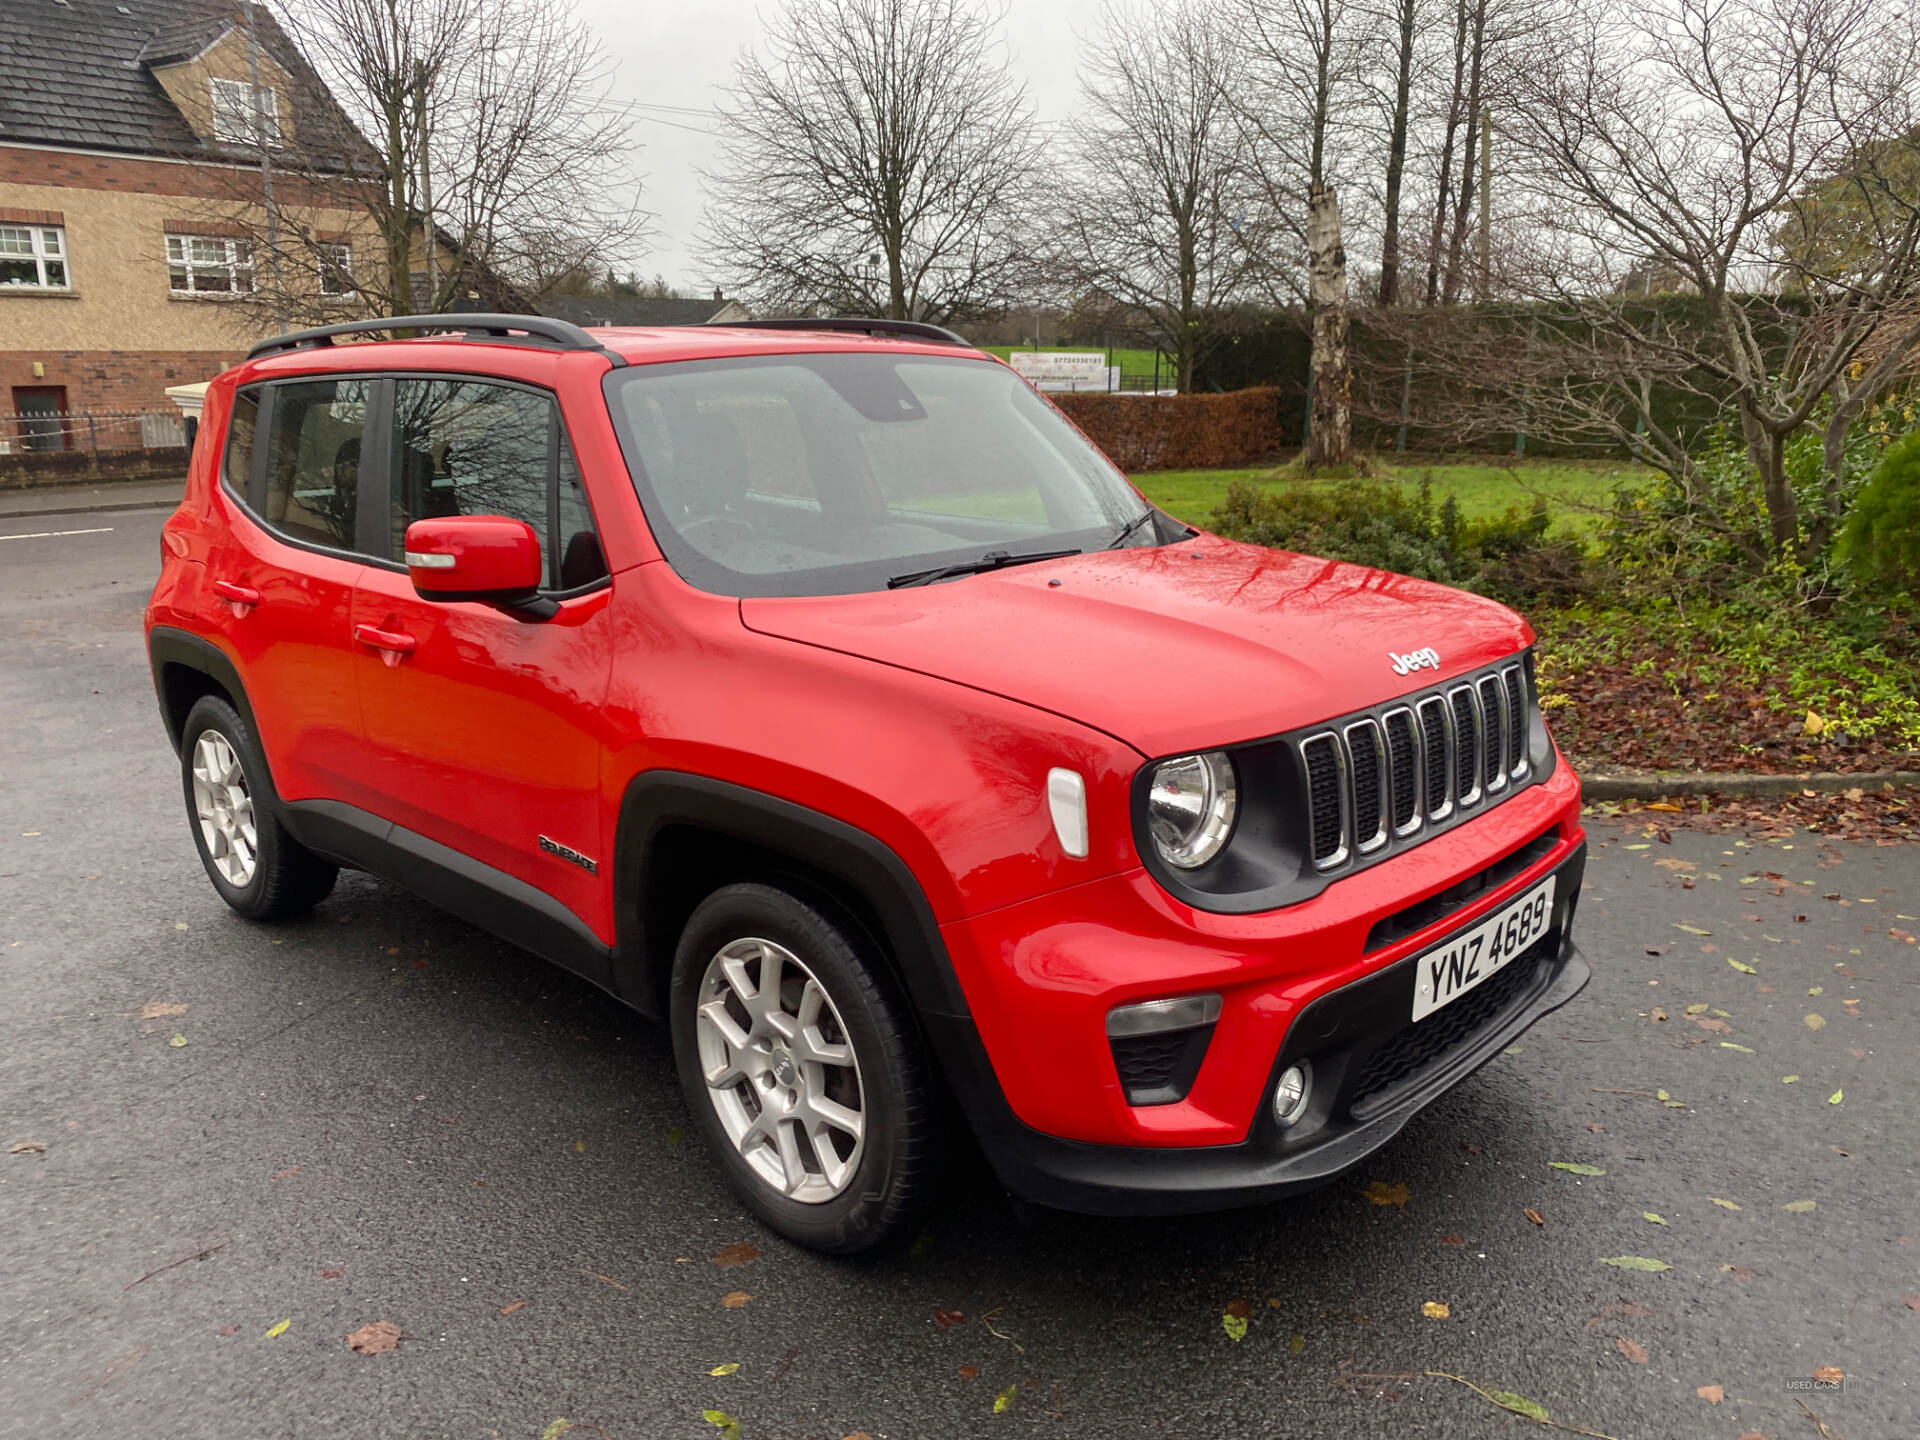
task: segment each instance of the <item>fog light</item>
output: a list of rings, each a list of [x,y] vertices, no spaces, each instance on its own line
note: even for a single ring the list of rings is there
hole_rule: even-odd
[[[1303,1065],[1288,1066],[1278,1077],[1273,1096],[1273,1110],[1276,1121],[1283,1126],[1290,1126],[1303,1117],[1307,1107],[1310,1083],[1307,1067]]]

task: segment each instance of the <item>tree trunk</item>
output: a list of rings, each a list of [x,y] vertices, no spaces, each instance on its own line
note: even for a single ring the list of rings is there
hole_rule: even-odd
[[[1312,353],[1314,384],[1307,463],[1310,469],[1347,464],[1351,452],[1348,286],[1337,194],[1329,187],[1315,186],[1310,194],[1307,233],[1312,309]]]
[[[1770,524],[1771,549],[1777,558],[1797,558],[1798,520],[1795,492],[1784,466],[1784,437],[1766,427],[1751,413],[1742,413],[1743,429],[1749,456],[1761,478],[1764,498]]]
[[[1473,217],[1473,205],[1477,190],[1476,163],[1480,132],[1480,121],[1487,0],[1473,0],[1472,21],[1467,53],[1468,79],[1462,119],[1465,129],[1460,178],[1451,233],[1448,243],[1442,301],[1449,305],[1456,303],[1462,287],[1466,239]]]
[[[1415,0],[1401,0],[1395,97],[1385,182],[1385,207],[1378,303],[1384,307],[1394,305],[1398,299],[1400,206],[1407,145],[1416,7]]]
[[[388,196],[384,226],[389,295],[389,315],[396,316],[414,313],[411,289],[411,228],[409,172],[405,145],[406,103],[403,94],[385,96]]]
[[[1455,141],[1462,113],[1468,26],[1468,0],[1457,0],[1455,49],[1452,82],[1438,176],[1438,191],[1429,241],[1425,296],[1425,302],[1429,307],[1439,302],[1441,290],[1441,260],[1451,199],[1452,171]]]

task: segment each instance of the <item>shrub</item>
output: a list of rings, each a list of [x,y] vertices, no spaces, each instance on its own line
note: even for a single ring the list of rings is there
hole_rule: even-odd
[[[1281,392],[1270,387],[1224,393],[1163,396],[1119,393],[1065,393],[1050,397],[1124,472],[1174,468],[1220,468],[1246,464],[1277,451],[1283,440],[1280,412]]]
[[[1235,481],[1211,518],[1213,530],[1231,538],[1362,564],[1472,589],[1506,601],[1570,600],[1585,589],[1585,566],[1578,542],[1548,536],[1549,516],[1543,498],[1529,510],[1511,509],[1500,516],[1478,521],[1463,520],[1452,496],[1435,508],[1429,480],[1423,479],[1413,494],[1394,484],[1354,480],[1333,483],[1299,482],[1265,490],[1245,481]]]
[[[1840,539],[1840,557],[1850,574],[1863,588],[1877,586],[1920,596],[1920,431],[1913,432],[1886,449],[1870,478],[1856,495]]]

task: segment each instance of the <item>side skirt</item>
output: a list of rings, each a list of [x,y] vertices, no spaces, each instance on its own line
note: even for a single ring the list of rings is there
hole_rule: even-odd
[[[282,803],[281,821],[301,844],[333,861],[385,877],[426,901],[613,992],[611,951],[571,910],[536,887],[447,846],[353,806],[327,799]]]

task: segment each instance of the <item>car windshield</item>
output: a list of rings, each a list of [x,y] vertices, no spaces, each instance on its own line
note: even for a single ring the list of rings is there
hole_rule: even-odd
[[[639,365],[611,371],[605,382],[610,408],[641,503],[665,556],[681,576],[702,590],[737,596],[825,595],[875,590],[952,565],[967,570],[1017,561],[1027,553],[1103,549],[1146,510],[1145,503],[1110,463],[1016,374],[996,362],[898,352],[835,352]],[[1121,544],[1163,544],[1158,520],[1136,527]]]

